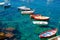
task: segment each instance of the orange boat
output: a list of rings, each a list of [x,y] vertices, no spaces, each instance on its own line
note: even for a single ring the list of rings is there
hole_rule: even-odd
[[[50,37],[56,34],[57,30],[58,29],[54,29],[50,30],[46,31],[48,32],[44,32],[38,36],[41,38],[43,38]]]
[[[38,14],[31,14],[30,17],[36,20],[49,20],[49,17],[40,15]]]

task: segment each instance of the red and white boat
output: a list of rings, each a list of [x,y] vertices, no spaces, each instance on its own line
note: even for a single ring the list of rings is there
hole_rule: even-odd
[[[43,38],[50,37],[56,34],[57,30],[58,29],[54,29],[50,30],[46,31],[48,32],[44,32],[38,36],[41,38]]]
[[[37,15],[33,14],[31,15],[30,16],[30,17],[35,19],[36,20],[49,20],[49,17],[40,15],[38,13]]]

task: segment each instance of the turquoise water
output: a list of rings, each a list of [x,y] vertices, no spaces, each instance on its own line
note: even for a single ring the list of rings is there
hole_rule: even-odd
[[[28,0],[24,1],[20,0],[10,0],[11,6],[10,8],[6,8],[6,9],[2,6],[0,6],[0,21],[3,23],[0,23],[0,27],[3,28],[12,27],[19,31],[20,33],[18,34],[22,34],[16,39],[19,40],[48,40],[46,39],[48,38],[44,39],[39,38],[39,34],[42,32],[46,31],[50,29],[57,28],[58,30],[57,34],[55,35],[60,35],[60,29],[59,31],[60,25],[60,0],[55,0],[48,2],[46,1],[48,0],[36,0],[38,1],[34,0],[26,1]],[[31,8],[32,9],[36,10],[35,11],[34,13],[36,14],[40,14],[45,16],[49,16],[50,17],[49,24],[50,25],[44,26],[36,25],[32,24],[32,20],[33,21],[30,17],[29,15],[22,15],[21,13],[21,9],[19,12],[17,8],[19,6],[24,6],[24,5]],[[2,1],[4,0],[0,0]],[[47,5],[47,3],[48,3],[48,4]],[[10,38],[10,40],[11,40],[11,39]]]

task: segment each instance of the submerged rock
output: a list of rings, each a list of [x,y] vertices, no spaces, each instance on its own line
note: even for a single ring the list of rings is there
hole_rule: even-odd
[[[15,28],[9,27],[10,28],[6,28],[6,30],[11,31],[15,30]]]
[[[0,32],[0,39],[4,39],[5,37],[5,33],[4,32]]]
[[[9,38],[10,38],[14,36],[14,34],[10,32],[9,32],[4,35]]]

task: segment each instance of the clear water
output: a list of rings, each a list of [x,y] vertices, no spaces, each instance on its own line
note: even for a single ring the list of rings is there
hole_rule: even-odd
[[[11,3],[11,7],[6,9],[3,6],[0,6],[0,21],[2,21],[2,25],[0,24],[0,26],[1,28],[4,28],[4,27],[7,28],[7,27],[13,27],[13,28],[16,28],[16,30],[18,30],[19,32],[21,32],[20,38],[18,38],[17,40],[47,40],[47,38],[46,39],[41,39],[41,38],[39,38],[39,35],[42,32],[49,30],[49,29],[57,28],[58,29],[57,35],[60,35],[60,30],[59,29],[60,28],[60,0],[51,0],[51,1],[50,0],[48,1],[48,0],[10,0],[10,3]],[[33,20],[32,20],[29,15],[23,15],[20,13],[21,11],[18,11],[18,9],[17,9],[18,6],[27,6],[27,7],[30,7],[30,8],[35,10],[35,14],[40,14],[45,16],[49,16],[50,17],[49,24],[48,26],[33,25],[32,23]],[[0,0],[1,3],[3,0]],[[20,34],[20,33],[19,33]],[[11,39],[10,40],[11,40]]]

